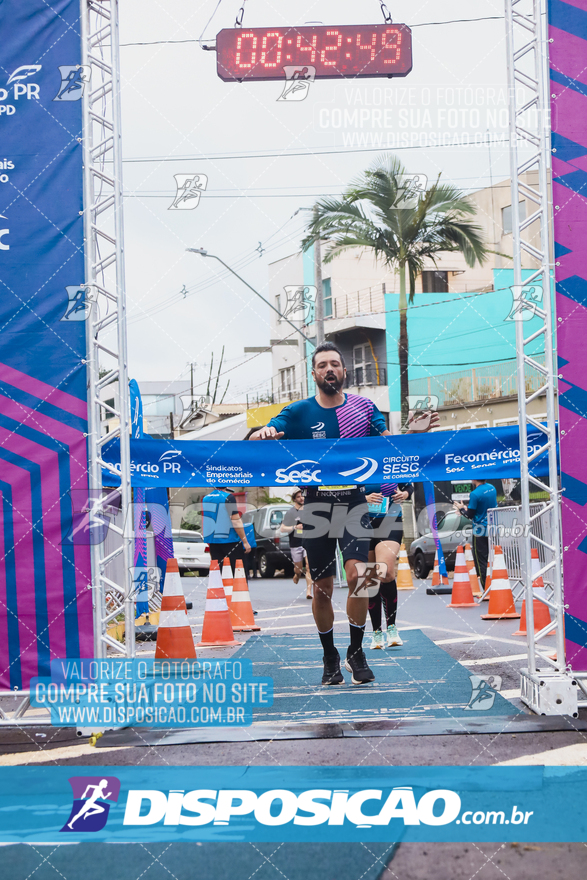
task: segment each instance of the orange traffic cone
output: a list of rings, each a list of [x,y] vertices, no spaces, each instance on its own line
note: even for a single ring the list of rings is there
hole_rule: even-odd
[[[404,545],[402,542],[399,554],[398,565],[398,570],[396,579],[397,589],[400,590],[410,590],[414,588],[411,572],[406,550]]]
[[[187,614],[186,604],[181,582],[177,559],[167,559],[166,574],[160,612],[155,655],[155,659],[181,659],[196,658],[196,654],[193,637]]]
[[[211,560],[209,579],[201,641],[198,643],[198,647],[211,646],[224,646],[231,647],[241,644],[234,639],[228,606],[217,560]]]
[[[480,597],[482,593],[476,570],[475,564],[470,544],[466,542],[465,549],[465,560],[469,574],[472,592],[474,597]]]
[[[552,622],[548,605],[541,601],[541,598],[547,599],[544,583],[542,576],[536,577],[536,573],[540,568],[539,554],[537,548],[531,548],[531,556],[533,583],[533,593],[534,631],[537,632],[547,626]],[[527,636],[526,608],[526,600],[524,597],[521,613],[520,628],[512,635],[521,636]],[[553,632],[548,635],[555,634]]]
[[[482,619],[493,619],[520,618],[520,614],[516,610],[512,591],[502,549],[499,545],[494,550],[494,554],[489,605],[487,614],[481,615]]]
[[[473,597],[470,580],[465,560],[465,555],[462,545],[458,545],[457,549],[451,600],[448,607],[466,608],[467,607],[475,607],[476,604]]]
[[[243,564],[241,560],[237,560],[235,568],[234,584],[230,611],[230,615],[233,631],[242,632],[258,631],[261,629],[255,622],[246,579]]]
[[[230,608],[232,598],[233,586],[233,581],[232,570],[229,558],[225,557],[223,561],[222,574],[222,584],[223,584],[228,608]]]

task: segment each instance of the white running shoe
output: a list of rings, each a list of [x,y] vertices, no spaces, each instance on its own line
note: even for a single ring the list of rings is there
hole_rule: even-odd
[[[387,647],[395,646],[399,646],[403,645],[403,641],[400,636],[396,625],[390,625],[387,630]]]
[[[384,649],[385,647],[384,636],[383,631],[379,630],[373,632],[371,644],[369,649]]]

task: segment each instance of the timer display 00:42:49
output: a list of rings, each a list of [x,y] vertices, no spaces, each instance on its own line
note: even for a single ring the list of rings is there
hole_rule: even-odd
[[[316,79],[406,76],[412,69],[412,50],[411,31],[406,25],[385,24],[381,25],[343,26],[335,27],[317,26],[282,28],[224,29],[217,36],[217,56],[218,74],[223,81],[262,80],[284,79],[284,66],[314,67]]]

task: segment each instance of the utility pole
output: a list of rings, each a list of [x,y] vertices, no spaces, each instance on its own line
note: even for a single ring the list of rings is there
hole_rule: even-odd
[[[324,311],[321,258],[321,244],[319,236],[314,243],[315,286],[316,290],[315,315],[316,337],[316,344],[319,345],[324,342]],[[318,215],[315,209],[314,218],[316,221]]]

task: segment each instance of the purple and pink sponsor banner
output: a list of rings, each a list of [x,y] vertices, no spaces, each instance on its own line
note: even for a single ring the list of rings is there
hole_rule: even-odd
[[[576,671],[587,670],[587,346],[587,121],[587,0],[549,0],[549,18],[550,86],[552,117],[552,155],[558,367],[559,381],[559,415],[562,488],[562,525],[566,652],[568,664]]]
[[[82,96],[85,85],[81,71],[80,0],[4,0],[0,5],[0,142],[2,146],[0,184],[0,688],[27,688],[31,678],[49,673],[51,659],[93,656],[92,596],[89,547],[82,532],[78,543],[73,537],[72,492],[88,494],[85,312],[82,195]]]

